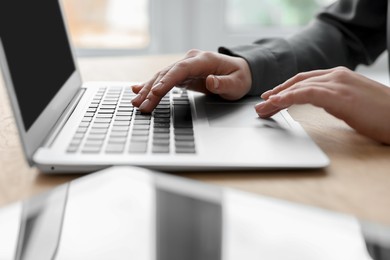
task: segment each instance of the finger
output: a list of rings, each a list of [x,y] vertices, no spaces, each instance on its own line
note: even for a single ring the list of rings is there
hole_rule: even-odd
[[[336,69],[337,68],[333,68],[333,69],[320,70],[316,70],[307,72],[299,73],[283,83],[272,89],[265,92],[260,97],[266,100],[270,97],[270,96],[275,95],[288,88],[298,83],[306,80],[311,78],[315,78],[319,76],[326,75],[330,73]]]
[[[145,100],[142,103],[139,107],[139,110],[143,113],[151,113],[156,106],[157,106],[160,101],[162,97],[154,96],[156,95],[149,94]]]
[[[282,109],[286,108],[294,104],[310,104],[327,109],[332,107],[339,106],[340,102],[337,102],[338,98],[337,92],[331,89],[324,87],[323,84],[318,84],[320,85],[302,88],[289,91],[279,95],[274,95],[269,98],[269,102],[273,104],[273,105]]]
[[[161,97],[165,96],[167,92],[175,86],[185,85],[186,81],[191,80],[191,78],[187,76],[183,70],[177,69],[180,65],[184,69],[187,67],[196,66],[196,64],[191,65],[192,61],[202,52],[199,50],[194,49],[187,52],[183,59],[178,61],[159,73],[155,78],[151,89],[154,95]],[[165,79],[169,78],[167,79],[173,78],[172,83],[168,80]]]
[[[132,100],[132,104],[136,107],[139,107],[144,101],[149,93],[152,86],[151,82],[150,81],[138,86],[133,86],[133,92],[137,94]]]
[[[192,51],[188,52],[184,59],[177,62],[161,71],[147,84],[143,88],[140,92],[142,95],[138,96],[133,104],[139,107],[140,111],[147,113],[152,111],[158,104],[163,97],[175,86],[181,84],[190,78],[189,69],[190,71],[191,67],[198,66],[197,64],[193,65],[192,61],[196,59],[197,49]],[[142,94],[142,91],[146,91],[144,93],[145,95]]]
[[[133,86],[133,92],[138,91],[137,96],[132,100],[132,104],[137,107],[140,107],[141,105],[145,100],[148,96],[151,90],[159,81],[174,65],[175,64],[168,66],[154,75],[151,79],[146,82],[145,83],[138,86]],[[161,97],[165,95],[166,94],[162,94]],[[143,87],[138,87],[141,86]]]
[[[185,55],[183,59],[192,58],[198,56],[201,52],[202,54],[202,51],[197,49],[192,49],[188,51]]]
[[[265,118],[269,117],[286,108],[294,104],[311,104],[325,109],[329,112],[330,111],[340,111],[339,104],[342,102],[337,102],[338,97],[336,92],[331,89],[320,86],[311,86],[308,87],[297,89],[286,92],[282,94],[270,96],[268,100],[256,106],[256,111],[260,117]]]
[[[278,106],[273,105],[271,102],[267,101],[264,101],[256,105],[255,106],[256,113],[262,118],[266,118],[270,117],[275,114],[281,110]]]
[[[163,73],[161,73],[154,83],[154,85],[150,88],[150,92],[142,103],[139,108],[143,112],[151,112],[157,105],[163,96],[165,96],[175,85],[180,85],[188,79],[193,78],[202,77],[207,69],[204,65],[202,60],[197,57],[192,58],[188,58],[180,61],[174,64],[170,69]]]
[[[197,78],[195,79],[191,79],[187,80],[181,84],[179,85],[175,85],[178,87],[183,87],[189,90],[200,92],[206,94],[212,94],[206,87],[206,79],[204,78]]]
[[[234,72],[228,75],[211,75],[207,76],[206,81],[206,89],[211,92],[211,93],[220,95],[223,98],[227,100],[235,100],[241,98],[243,95],[243,91],[240,91],[243,86],[242,87],[242,82],[238,76],[238,72]]]
[[[151,84],[151,88],[144,100],[140,99],[141,103],[139,106],[139,110],[144,113],[148,113],[152,112],[154,108],[158,105],[161,100],[174,86],[170,86],[164,85],[160,82],[153,86]]]
[[[144,84],[139,84],[131,86],[131,88],[133,92],[133,93],[138,94],[141,89],[142,89],[143,85]]]
[[[204,74],[204,70],[202,62],[197,57],[189,58],[178,62],[159,79],[156,83],[160,83],[159,89],[156,89],[156,93],[167,88],[171,88],[177,85],[181,85],[189,79],[202,77]]]
[[[162,80],[169,71],[175,66],[176,62],[157,73],[152,79],[142,85],[133,86],[133,91],[138,95],[132,100],[132,104],[137,107],[139,107],[142,112],[151,112],[154,108],[159,102],[163,96],[165,96],[168,91],[174,87],[174,85],[164,84]],[[198,55],[200,51],[198,50],[190,50],[180,62],[189,59]]]

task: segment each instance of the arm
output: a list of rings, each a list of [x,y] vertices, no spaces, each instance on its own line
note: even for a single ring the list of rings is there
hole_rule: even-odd
[[[340,0],[318,15],[314,22],[300,32],[287,39],[265,39],[257,41],[253,44],[229,49],[220,47],[221,54],[193,50],[188,52],[184,58],[162,70],[149,80],[133,87],[133,91],[139,95],[131,102],[143,112],[151,112],[167,92],[176,85],[185,86],[191,89],[207,93],[214,93],[228,99],[238,99],[247,94],[257,95],[281,83],[299,72],[322,68],[328,68],[342,65],[352,69],[360,63],[370,64],[385,48],[386,28],[386,16],[387,4],[386,0]]]
[[[299,72],[343,66],[354,70],[358,64],[370,64],[386,49],[386,26],[387,0],[340,0],[322,11],[311,24],[298,33],[286,39],[277,38],[260,40],[251,45],[241,46],[233,48],[220,48],[220,52],[228,55],[242,57],[247,61],[250,67],[252,76],[252,86],[249,94],[256,95],[278,85]]]

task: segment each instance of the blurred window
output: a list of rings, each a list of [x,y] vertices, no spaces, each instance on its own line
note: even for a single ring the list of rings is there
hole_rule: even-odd
[[[298,27],[306,25],[322,7],[334,2],[334,0],[255,0],[225,0],[226,2],[225,22],[229,30],[235,31],[239,31],[262,27]]]
[[[150,41],[149,18],[149,13],[148,8],[150,0],[62,0],[68,23],[68,28],[72,36],[73,43],[76,48],[87,49],[144,49],[148,47]]]
[[[309,22],[322,7],[336,1],[334,0],[180,0],[62,0],[69,30],[78,55],[99,55],[184,52],[190,48],[197,48],[209,50],[214,50],[221,44],[231,45],[251,42],[260,37],[266,37],[283,36],[293,32]]]

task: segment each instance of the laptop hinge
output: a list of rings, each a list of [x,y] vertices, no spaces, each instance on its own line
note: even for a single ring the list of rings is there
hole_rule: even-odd
[[[86,90],[85,88],[81,88],[76,94],[75,96],[66,108],[62,114],[54,125],[48,136],[44,141],[43,143],[43,147],[48,147],[52,146],[53,143],[56,138],[63,127],[68,120],[78,104]]]

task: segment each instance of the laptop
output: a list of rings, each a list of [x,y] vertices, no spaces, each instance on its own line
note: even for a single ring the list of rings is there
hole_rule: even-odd
[[[253,107],[260,99],[251,97],[234,102],[228,102],[213,96],[209,96],[180,89],[174,89],[162,101],[152,114],[142,114],[130,104],[133,94],[130,87],[133,82],[82,82],[69,39],[60,1],[7,1],[0,3],[0,61],[4,79],[26,156],[30,164],[47,173],[64,172],[88,172],[114,165],[133,165],[168,171],[201,170],[274,169],[318,168],[327,166],[329,162],[327,157],[310,138],[299,124],[292,119],[286,110],[279,113],[267,120],[258,118]]]
[[[0,209],[0,259],[85,259],[190,260],[218,260],[257,259],[278,260],[282,259],[319,260],[380,260],[389,259],[390,249],[390,228],[382,225],[360,220],[352,216],[235,190],[213,186],[187,179],[128,166],[110,168],[83,177],[60,186],[53,190]]]

